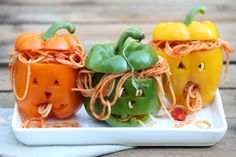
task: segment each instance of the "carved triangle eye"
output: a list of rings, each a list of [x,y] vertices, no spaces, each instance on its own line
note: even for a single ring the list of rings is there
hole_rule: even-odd
[[[55,86],[60,86],[60,85],[58,81],[59,80],[55,80],[53,84]]]
[[[181,60],[178,66],[178,69],[186,69],[186,68],[182,61]]]
[[[34,85],[38,85],[38,82],[36,78],[34,78],[32,82]]]

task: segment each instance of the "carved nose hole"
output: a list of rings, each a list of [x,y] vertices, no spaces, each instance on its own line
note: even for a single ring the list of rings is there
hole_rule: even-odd
[[[129,101],[128,104],[128,106],[130,110],[133,110],[135,103],[135,101],[131,100],[133,101]]]
[[[45,95],[48,100],[51,96],[53,94],[50,92],[45,92]]]
[[[181,62],[183,61],[181,61],[178,66],[178,69],[186,69],[185,65]]]

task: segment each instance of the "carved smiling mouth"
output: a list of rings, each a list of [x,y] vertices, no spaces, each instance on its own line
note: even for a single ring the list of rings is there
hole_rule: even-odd
[[[110,114],[112,115],[110,117],[106,122],[112,126],[116,127],[120,127],[135,126],[133,127],[138,126],[152,126],[156,124],[156,121],[152,115],[153,114],[148,114],[132,116],[128,116],[127,118],[121,118],[121,116],[119,115]],[[146,124],[150,119],[151,121],[151,123],[150,124]]]
[[[50,101],[52,94],[51,92],[44,92],[44,94],[47,100],[47,102],[43,103],[37,104],[38,108],[38,113],[44,118],[48,117],[48,116],[51,112],[51,111],[55,112],[64,110],[65,109],[67,105],[63,104],[57,105],[54,104],[54,106]]]
[[[68,105],[62,104],[55,106],[54,107],[52,103],[51,103],[42,103],[38,105],[38,113],[44,118],[48,116],[51,112],[52,111],[54,112],[59,111],[63,111],[66,107]]]
[[[183,94],[186,99],[186,105],[188,112],[192,113],[195,112],[199,111],[202,107],[202,100],[201,96],[200,89],[199,85],[191,81],[188,81],[183,90]]]
[[[44,104],[40,104],[38,108],[38,112],[43,118],[47,117],[50,113],[52,109],[53,105],[50,103],[46,103]]]
[[[156,121],[154,117],[153,116],[158,109],[155,107],[153,107],[157,105],[153,103],[139,103],[136,102],[140,102],[141,99],[143,101],[141,102],[145,102],[144,99],[146,100],[146,98],[142,97],[144,98],[138,98],[131,100],[123,97],[123,99],[126,99],[126,101],[121,104],[126,104],[122,107],[120,104],[113,106],[113,108],[112,112],[110,116],[106,121],[109,125],[116,127],[122,127],[135,126],[133,127],[141,126],[145,126],[149,127],[155,125],[156,123]],[[146,109],[142,109],[142,112],[139,111],[140,106],[144,106],[142,105],[144,104],[146,105]],[[117,111],[117,107],[118,109],[123,108],[122,112]],[[144,93],[139,93],[141,97]],[[124,106],[128,106],[128,111],[127,108],[124,108]],[[130,111],[134,111],[135,112],[130,112]]]

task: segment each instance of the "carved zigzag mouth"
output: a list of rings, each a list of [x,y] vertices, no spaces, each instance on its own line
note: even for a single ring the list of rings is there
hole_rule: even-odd
[[[152,126],[156,124],[156,120],[155,119],[152,115],[153,114],[148,113],[150,114],[139,115],[135,116],[129,116],[126,118],[120,119],[122,118],[118,115],[111,114],[112,119],[113,118],[115,118],[120,122],[118,123],[124,124],[128,124],[132,121],[134,120],[137,122],[135,123],[141,126]],[[148,120],[151,119],[151,122]]]
[[[145,116],[149,114],[142,115],[132,116],[128,116],[125,118],[121,118],[121,116],[112,114],[111,115],[116,118],[120,121],[125,122],[127,122],[131,120],[131,118],[135,118],[136,120],[140,120],[141,119]]]

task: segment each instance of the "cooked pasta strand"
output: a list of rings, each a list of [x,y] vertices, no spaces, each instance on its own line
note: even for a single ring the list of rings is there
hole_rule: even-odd
[[[111,108],[115,103],[120,96],[121,96],[124,89],[123,86],[126,80],[130,78],[132,76],[131,72],[122,73],[116,74],[105,74],[101,79],[98,84],[94,86],[86,85],[87,84],[88,84],[87,78],[92,78],[92,76],[96,73],[88,69],[83,69],[78,72],[77,88],[71,89],[74,91],[80,91],[84,97],[91,97],[90,104],[90,110],[93,115],[98,119],[101,120],[105,120],[109,118],[111,113]],[[153,77],[153,78],[157,79],[158,83],[158,89],[159,93],[163,93],[160,95],[160,99],[163,99],[164,93],[164,91],[161,79],[160,80],[161,75],[166,74],[168,79],[169,87],[172,88],[169,75],[170,75],[170,70],[167,61],[161,58],[155,65],[147,69],[146,69],[139,71],[135,71],[135,75],[137,78],[144,79]],[[99,105],[102,105],[102,109],[103,109],[101,113],[96,113],[95,110],[96,99],[98,99],[99,97],[100,103]],[[113,90],[114,92],[114,96],[113,100],[109,101],[110,100],[106,100],[109,95]],[[141,96],[143,91],[139,91],[135,93],[139,96]],[[115,87],[114,85],[116,80],[117,82],[117,86]],[[173,101],[175,101],[175,96],[173,93]],[[89,79],[89,84],[91,84],[92,79]],[[130,108],[132,108],[132,104],[130,102]],[[107,111],[106,116],[105,113],[106,109]]]
[[[223,82],[225,81],[227,74],[229,66],[229,54],[233,52],[234,50],[234,48],[227,42],[221,39],[217,39],[219,40],[205,41],[200,41],[196,40],[192,41],[152,41],[149,43],[151,46],[156,48],[157,50],[166,52],[168,55],[173,56],[181,56],[186,55],[193,52],[206,51],[208,51],[219,48],[222,48],[226,55],[226,68],[224,72],[224,77]]]

